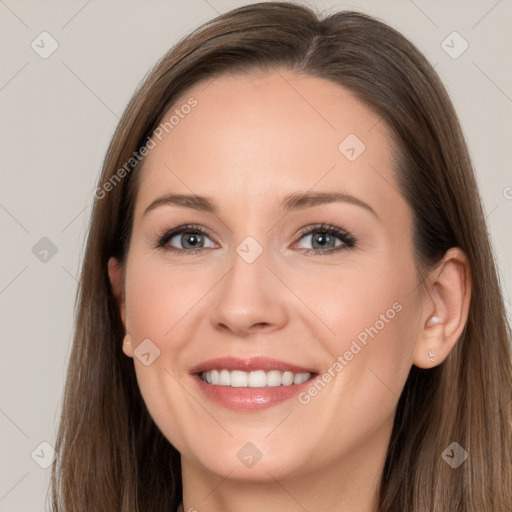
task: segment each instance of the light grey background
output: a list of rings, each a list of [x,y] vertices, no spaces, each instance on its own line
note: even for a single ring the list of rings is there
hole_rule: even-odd
[[[110,137],[126,104],[145,73],[179,38],[215,15],[249,2],[236,0],[138,1],[79,0],[54,2],[0,0],[0,153],[1,157],[0,222],[2,242],[0,256],[0,389],[0,512],[43,511],[50,471],[39,466],[51,461],[51,448],[40,443],[54,444],[65,373],[72,337],[73,304],[94,187]],[[465,133],[479,181],[510,313],[512,277],[510,224],[512,219],[512,138],[512,71],[509,63],[512,52],[512,2],[508,0],[438,1],[413,0],[340,2],[327,0],[308,2],[326,10],[357,9],[378,17],[393,25],[421,49],[436,68],[451,94]],[[41,52],[50,50],[50,39],[39,35],[45,30],[58,42],[58,49],[45,60],[31,47],[32,41]],[[34,253],[45,236],[56,246],[56,254]],[[445,49],[457,54],[465,44],[455,36],[447,37],[456,30],[470,46],[457,58],[452,58]]]

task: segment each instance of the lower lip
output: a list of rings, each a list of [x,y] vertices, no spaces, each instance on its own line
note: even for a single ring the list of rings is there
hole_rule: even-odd
[[[311,381],[315,376],[313,374],[307,382],[299,384],[287,386],[280,386],[256,388],[238,388],[229,386],[213,385],[209,384],[201,379],[199,375],[196,374],[192,376],[205,396],[214,402],[220,405],[231,409],[240,410],[259,410],[271,407],[294,397],[310,385]]]

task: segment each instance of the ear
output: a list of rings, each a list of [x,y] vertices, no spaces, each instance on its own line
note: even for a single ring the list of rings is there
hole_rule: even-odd
[[[126,328],[126,309],[123,276],[123,270],[122,265],[116,258],[112,257],[108,260],[108,272],[113,294],[119,308],[120,314],[126,333],[123,343],[123,350],[126,355],[131,357],[133,356],[133,348],[131,342],[131,337]]]
[[[116,258],[112,257],[108,260],[108,272],[113,294],[117,304],[120,310],[120,313],[123,324],[126,329],[125,318],[125,309],[124,288],[122,266],[120,262]]]
[[[471,271],[468,259],[464,252],[458,248],[452,248],[447,251],[440,264],[429,275],[426,280],[427,290],[424,312],[421,318],[422,327],[413,352],[413,364],[420,368],[431,368],[443,362],[457,342],[465,327],[468,315],[471,292]]]

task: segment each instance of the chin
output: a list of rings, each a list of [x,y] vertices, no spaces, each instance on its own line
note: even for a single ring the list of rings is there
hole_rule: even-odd
[[[200,446],[205,444],[204,439],[212,439],[211,435],[193,443],[194,450],[183,450],[182,456],[193,458],[196,464],[202,467],[207,471],[224,478],[228,475],[230,480],[237,480],[249,482],[268,482],[274,479],[281,479],[299,474],[304,468],[311,468],[311,459],[305,456],[306,452],[296,448],[303,445],[299,442],[283,443],[279,441],[273,442],[264,439],[268,432],[267,428],[264,434],[252,436],[254,442],[249,440],[247,435],[242,435],[220,441],[208,441],[202,450]]]

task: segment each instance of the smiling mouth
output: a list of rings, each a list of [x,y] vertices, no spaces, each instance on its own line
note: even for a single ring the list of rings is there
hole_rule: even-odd
[[[215,386],[227,386],[235,388],[259,388],[283,386],[291,386],[301,384],[310,379],[312,374],[309,372],[296,373],[289,371],[269,370],[271,371],[257,370],[248,372],[239,370],[215,369],[208,371],[204,371],[199,374],[202,381]]]
[[[232,409],[250,411],[261,410],[278,404],[292,398],[305,389],[318,374],[317,370],[265,357],[241,358],[226,357],[206,361],[191,369],[190,376],[194,379],[203,395],[218,405]]]

